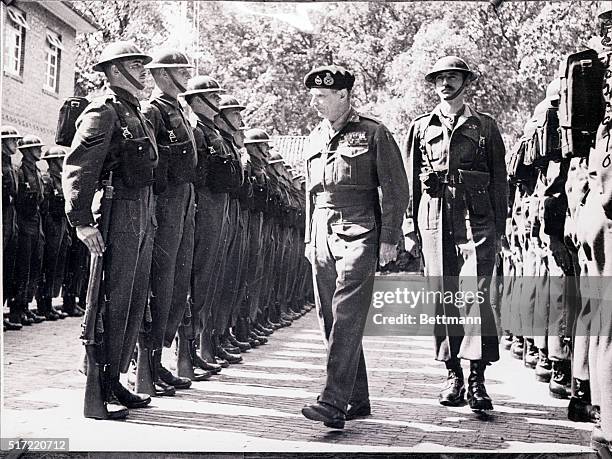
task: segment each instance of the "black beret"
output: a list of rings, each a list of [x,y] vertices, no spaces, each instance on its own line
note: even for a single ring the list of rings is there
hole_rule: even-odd
[[[305,76],[304,83],[307,88],[341,89],[352,89],[355,79],[354,75],[349,71],[343,67],[332,65],[318,67],[312,70]]]

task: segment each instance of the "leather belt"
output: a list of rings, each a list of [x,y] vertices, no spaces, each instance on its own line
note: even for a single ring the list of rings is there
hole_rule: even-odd
[[[366,190],[356,190],[334,191],[316,193],[314,197],[314,205],[318,208],[338,208],[360,206],[367,206],[377,204],[379,199],[377,189],[368,189]]]

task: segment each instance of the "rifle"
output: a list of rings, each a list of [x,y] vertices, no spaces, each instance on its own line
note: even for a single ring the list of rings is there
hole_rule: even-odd
[[[109,397],[109,384],[106,372],[106,363],[103,334],[104,334],[103,316],[105,308],[105,290],[103,286],[103,256],[92,256],[86,301],[86,309],[82,326],[81,338],[86,348],[87,366],[87,377],[84,404],[84,416],[88,418],[101,419],[124,417],[127,412],[119,417],[108,412],[107,401]],[[103,240],[106,245],[111,219],[111,212],[113,195],[112,176],[111,171],[108,180],[102,181],[104,191],[100,206],[101,214],[101,219],[99,227]]]

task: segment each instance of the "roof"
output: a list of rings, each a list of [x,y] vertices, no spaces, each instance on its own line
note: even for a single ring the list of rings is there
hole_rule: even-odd
[[[305,159],[304,148],[307,136],[274,136],[273,139],[274,151],[280,154],[286,162],[290,164],[293,169],[303,174],[305,173]]]
[[[74,8],[68,1],[39,1],[38,4],[59,18],[72,27],[78,32],[85,33],[90,33],[95,32],[101,29],[99,25]]]

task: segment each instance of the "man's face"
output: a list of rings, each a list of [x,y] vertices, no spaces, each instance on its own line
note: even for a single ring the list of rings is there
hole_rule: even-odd
[[[224,110],[225,116],[228,119],[232,126],[228,127],[232,127],[236,129],[243,124],[242,120],[242,116],[240,111],[236,109],[233,109],[229,110]]]
[[[22,148],[21,151],[24,157],[35,162],[40,160],[42,152],[42,147],[39,146],[37,147]]]
[[[203,99],[207,100],[218,110],[221,97],[219,93],[217,92],[213,92],[209,93],[205,93],[199,96]]]
[[[191,73],[191,69],[185,67],[183,68],[166,68],[166,72],[172,75],[177,82],[184,87],[186,87],[189,79],[192,77]]]
[[[444,71],[436,75],[435,80],[435,90],[439,97],[443,100],[457,92],[463,83],[464,79],[463,73],[458,71]]]
[[[7,138],[2,140],[2,143],[6,145],[6,147],[10,153],[12,155],[16,153],[17,151],[17,139],[15,138]]]
[[[310,88],[311,99],[310,106],[314,107],[320,117],[327,119],[333,122],[345,111],[345,106],[343,97],[343,90],[339,90],[320,88]]]
[[[136,80],[144,86],[146,82],[147,74],[147,70],[144,66],[143,59],[127,59],[121,62],[129,74]]]

